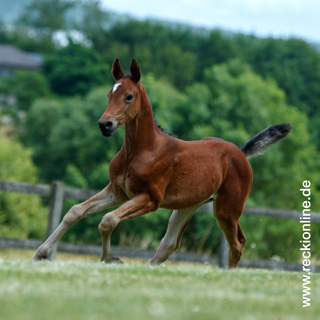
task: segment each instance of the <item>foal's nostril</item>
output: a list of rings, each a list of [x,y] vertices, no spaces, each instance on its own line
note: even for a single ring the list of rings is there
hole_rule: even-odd
[[[113,124],[111,121],[107,121],[106,123],[105,121],[105,128],[109,130],[112,128]]]
[[[99,119],[98,123],[101,131],[103,135],[108,137],[112,135],[112,134],[115,129],[115,124],[111,121],[105,120],[107,121],[100,121]]]

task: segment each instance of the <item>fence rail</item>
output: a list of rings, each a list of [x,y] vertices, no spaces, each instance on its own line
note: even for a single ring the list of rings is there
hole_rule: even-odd
[[[0,191],[39,195],[41,196],[50,197],[50,211],[47,232],[47,237],[56,228],[61,218],[62,208],[64,198],[72,198],[81,201],[85,200],[97,193],[100,190],[88,190],[75,188],[65,187],[63,182],[53,182],[52,185],[36,184],[0,180]],[[198,262],[217,264],[224,269],[227,265],[227,256],[228,248],[223,233],[221,233],[221,239],[218,257],[204,254],[184,253],[176,252],[172,255],[171,260]],[[293,210],[246,206],[244,210],[244,215],[250,215],[286,219],[300,220],[301,215],[301,211],[297,210]],[[254,260],[242,258],[238,266],[274,269],[294,270],[298,271],[302,270],[301,265],[294,263],[279,262],[264,260]],[[73,244],[59,243],[57,247],[53,248],[49,257],[52,261],[55,258],[56,250],[77,253],[96,254],[100,254],[100,247],[92,246],[79,246]],[[4,238],[0,238],[0,247],[7,247],[35,249],[40,245],[40,241]],[[142,258],[151,258],[154,253],[154,250],[144,250],[133,248],[127,248],[113,247],[115,254],[122,256]],[[320,213],[316,212],[310,212],[311,223],[320,223]],[[212,203],[207,203],[200,207],[197,211],[213,211]],[[313,272],[320,272],[320,266],[313,266]]]
[[[0,191],[14,192],[19,193],[30,194],[34,194],[42,196],[46,196],[50,197],[52,188],[54,184],[60,182],[53,182],[53,185],[35,184],[23,182],[8,181],[0,180]],[[64,187],[64,198],[71,198],[76,200],[83,201],[96,194],[99,190],[88,190],[76,188]]]
[[[274,270],[301,271],[303,266],[301,264],[269,260],[262,260],[241,258],[238,267],[251,268],[258,268]],[[167,259],[170,261],[180,261],[194,263],[198,263],[216,265],[219,263],[219,257],[215,255],[180,252],[175,252]],[[82,254],[100,256],[102,247],[93,245],[81,245],[59,242],[58,247],[58,252],[63,252],[77,254]],[[38,240],[26,239],[2,238],[0,236],[0,248],[10,248],[35,250],[40,246],[42,242]],[[154,250],[145,250],[137,248],[112,246],[112,250],[114,255],[122,257],[147,259],[150,260],[153,256],[155,252]],[[311,272],[320,273],[320,266],[311,265]]]

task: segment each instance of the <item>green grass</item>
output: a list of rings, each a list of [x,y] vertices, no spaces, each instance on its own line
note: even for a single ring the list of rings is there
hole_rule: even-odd
[[[167,319],[173,320],[180,319],[224,319],[319,319],[320,306],[317,301],[320,296],[320,274],[312,274],[311,287],[311,307],[302,309],[302,275],[298,273],[243,269],[225,271],[212,266],[169,263],[165,266],[152,268],[145,264],[130,260],[124,265],[106,265],[90,261],[66,261],[31,263],[24,261],[1,259],[0,264],[0,319],[10,320],[65,319],[119,320]]]

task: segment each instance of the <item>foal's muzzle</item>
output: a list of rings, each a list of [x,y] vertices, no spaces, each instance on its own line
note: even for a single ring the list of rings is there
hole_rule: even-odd
[[[98,124],[103,135],[107,137],[111,136],[115,130],[117,126],[114,122],[108,120],[106,121],[98,121]]]

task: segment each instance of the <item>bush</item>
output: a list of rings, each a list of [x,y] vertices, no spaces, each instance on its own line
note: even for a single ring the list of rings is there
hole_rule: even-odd
[[[0,192],[0,234],[4,237],[29,238],[36,238],[41,239],[45,236],[48,208],[43,207],[40,196],[19,194],[15,193]],[[25,148],[19,143],[2,137],[0,140],[0,179],[7,180],[29,182],[33,183],[37,182],[37,170],[31,159],[32,154],[30,150]]]

